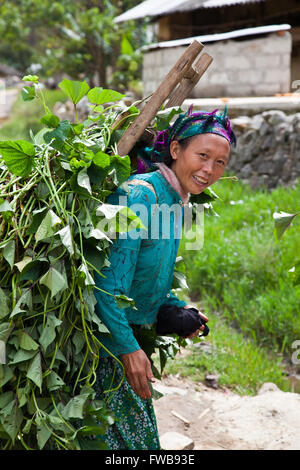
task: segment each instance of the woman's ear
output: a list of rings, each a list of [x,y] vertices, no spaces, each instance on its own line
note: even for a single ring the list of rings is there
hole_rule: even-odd
[[[170,147],[170,154],[173,160],[177,160],[178,158],[179,153],[180,149],[180,145],[179,145],[178,141],[175,140],[171,142]]]

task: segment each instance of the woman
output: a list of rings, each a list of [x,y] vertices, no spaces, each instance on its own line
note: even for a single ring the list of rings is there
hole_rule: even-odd
[[[102,437],[110,449],[160,449],[159,440],[149,385],[154,379],[149,359],[134,336],[134,330],[140,325],[151,325],[156,322],[158,312],[161,306],[172,306],[190,308],[184,301],[178,299],[171,291],[172,280],[182,224],[183,210],[175,211],[169,228],[168,237],[163,237],[164,221],[158,226],[154,215],[162,207],[181,207],[188,202],[189,194],[199,194],[222,176],[226,167],[230,154],[230,145],[236,141],[225,112],[221,116],[216,110],[211,113],[202,112],[192,113],[191,109],[186,113],[180,115],[173,125],[158,135],[151,151],[151,161],[143,158],[143,162],[148,164],[150,172],[131,176],[128,181],[129,194],[121,187],[109,197],[110,204],[120,204],[119,196],[126,196],[127,206],[133,208],[147,208],[137,213],[148,230],[140,230],[139,237],[136,230],[129,231],[125,238],[118,238],[113,244],[110,254],[110,266],[102,270],[105,278],[95,274],[97,306],[96,310],[100,318],[110,331],[111,336],[102,335],[100,339],[103,345],[123,364],[126,377],[118,389],[110,393],[103,392],[117,387],[123,376],[122,366],[104,350],[97,376],[97,387],[101,397],[106,397],[108,405],[114,412],[117,419],[116,423],[109,428],[106,435]],[[123,294],[134,299],[135,308],[118,308],[113,298],[102,291],[117,295]],[[198,335],[203,326],[189,332],[188,338]],[[197,315],[205,322],[209,321],[206,316],[197,310]]]

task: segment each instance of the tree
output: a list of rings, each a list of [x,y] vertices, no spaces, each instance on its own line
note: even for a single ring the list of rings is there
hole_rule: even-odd
[[[39,74],[44,77],[63,72],[75,79],[86,78],[92,86],[96,85],[107,86],[108,78],[108,66],[112,71],[111,75],[114,87],[124,90],[130,79],[138,78],[141,55],[137,50],[145,41],[145,33],[144,22],[135,23],[127,22],[121,25],[114,23],[114,17],[138,3],[136,0],[129,0],[122,2],[115,0],[62,0],[58,2],[47,0],[2,0],[0,4],[0,24],[1,44],[0,49],[7,62],[24,72],[30,70],[29,66],[34,63],[38,64]],[[119,66],[123,71],[119,78],[115,72]]]

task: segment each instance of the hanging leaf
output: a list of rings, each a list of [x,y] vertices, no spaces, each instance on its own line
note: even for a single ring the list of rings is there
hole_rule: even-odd
[[[72,256],[74,254],[74,250],[73,246],[71,230],[69,225],[67,225],[67,226],[60,230],[61,231],[56,232],[56,235],[59,235],[62,242],[65,247]]]
[[[47,319],[46,324],[44,328],[41,333],[41,335],[39,339],[39,341],[45,352],[47,348],[52,342],[53,342],[56,336],[56,333],[55,328],[61,325],[62,321],[56,318],[56,316],[52,313],[47,314]]]
[[[50,209],[42,221],[36,232],[35,237],[36,241],[40,241],[46,238],[53,236],[54,232],[54,228],[61,223],[61,219],[51,210]]]
[[[42,375],[41,358],[40,353],[39,353],[35,355],[31,361],[27,372],[26,377],[32,380],[37,386],[40,390],[41,392],[42,382]]]
[[[2,408],[0,417],[1,423],[3,427],[14,443],[14,441],[19,431],[19,429],[23,420],[23,414],[18,405],[17,400],[14,400],[9,403],[3,408]]]
[[[41,277],[39,283],[44,285],[48,287],[51,292],[51,298],[54,296],[59,292],[66,289],[68,286],[64,278],[61,273],[51,266],[50,268],[45,275]]]
[[[33,86],[26,86],[22,88],[21,94],[23,101],[28,102],[26,101],[31,101],[37,97],[35,87]]]
[[[46,381],[46,385],[48,389],[50,392],[53,391],[60,389],[65,383],[59,376],[56,372],[52,371],[51,371],[50,375],[47,376]]]
[[[87,190],[89,194],[93,194],[92,193],[89,176],[88,176],[86,167],[78,173],[77,178],[78,185]]]
[[[21,348],[25,350],[36,350],[40,347],[39,346],[31,337],[27,332],[23,331],[22,330],[19,334],[19,343]]]
[[[90,89],[89,85],[84,81],[83,82],[64,79],[64,80],[59,83],[58,86],[68,97],[74,104],[77,104],[87,93]]]
[[[292,214],[290,214],[282,211],[278,213],[277,212],[273,213],[273,217],[275,222],[275,235],[277,240],[281,239],[284,233],[293,221],[294,217],[298,215],[300,213],[299,212]]]
[[[1,320],[7,316],[9,314],[10,310],[8,304],[8,296],[6,295],[4,290],[0,288],[0,320]]]
[[[29,175],[33,167],[34,163],[35,150],[34,146],[30,143],[26,141],[22,140],[18,140],[14,141],[4,141],[0,142],[0,153],[6,165],[10,172],[17,176],[25,177]]]
[[[8,262],[11,268],[12,269],[14,265],[15,253],[15,242],[13,239],[2,245],[3,251],[3,255],[4,259]]]

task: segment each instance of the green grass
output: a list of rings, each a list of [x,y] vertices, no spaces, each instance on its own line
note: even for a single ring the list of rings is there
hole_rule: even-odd
[[[40,119],[45,113],[41,101],[38,99],[28,102],[24,102],[20,94],[17,99],[12,108],[10,119],[0,128],[0,140],[16,140],[18,139],[31,140],[30,135],[30,129],[35,134],[44,126],[40,123]],[[52,110],[55,103],[59,101],[65,101],[66,97],[61,90],[43,90],[47,106]]]
[[[190,297],[201,301],[207,311],[212,311],[229,320],[230,324],[247,336],[253,338],[257,343],[281,352],[289,353],[289,349],[293,341],[300,338],[300,286],[293,286],[289,270],[293,265],[296,258],[300,258],[300,217],[294,219],[293,224],[278,243],[274,242],[274,224],[272,216],[274,211],[294,212],[300,209],[300,182],[293,188],[278,188],[269,193],[263,190],[253,191],[242,183],[223,180],[214,185],[214,189],[221,199],[213,205],[219,217],[205,216],[204,229],[204,247],[198,251],[184,251],[184,237],[179,250],[185,261]],[[235,204],[229,202],[234,200]]]
[[[274,382],[283,390],[291,390],[283,372],[282,358],[290,362],[293,352],[292,345],[294,341],[300,339],[300,286],[294,286],[289,271],[295,260],[300,258],[300,216],[295,218],[293,224],[277,244],[274,237],[274,224],[272,215],[274,211],[296,212],[300,210],[300,182],[293,187],[287,188],[280,187],[270,192],[263,189],[255,191],[240,182],[221,180],[212,187],[221,198],[214,203],[214,208],[220,217],[205,215],[204,228],[204,247],[199,251],[185,250],[185,238],[181,241],[179,253],[184,258],[189,289],[186,293],[194,303],[200,302],[202,311],[210,318],[211,334],[205,339],[213,344],[213,354],[206,354],[196,347],[192,348],[193,353],[182,359],[178,358],[167,365],[166,373],[179,373],[195,380],[203,380],[205,373],[216,371],[220,376],[220,384],[228,386],[240,393],[254,394],[264,382]]]
[[[175,374],[180,373],[181,377],[186,377],[197,382],[204,381],[206,373],[217,373],[219,376],[219,385],[228,387],[233,391],[240,394],[244,394],[255,395],[264,382],[273,382],[282,390],[287,391],[291,389],[283,374],[283,369],[281,363],[281,357],[273,353],[267,352],[265,348],[258,346],[255,342],[250,339],[246,340],[243,335],[233,328],[229,326],[227,322],[213,315],[210,315],[210,334],[204,341],[210,345],[210,349],[199,347],[199,343],[188,348],[189,354],[181,358],[177,355],[174,360],[168,362],[164,373],[171,374]]]

